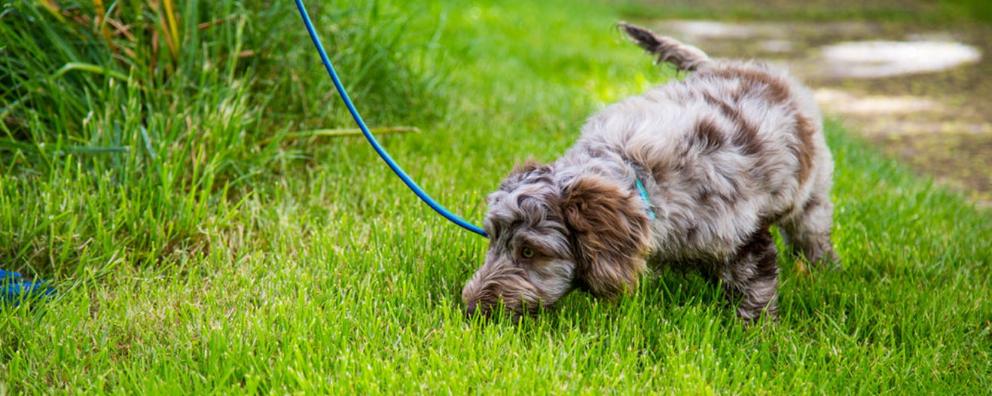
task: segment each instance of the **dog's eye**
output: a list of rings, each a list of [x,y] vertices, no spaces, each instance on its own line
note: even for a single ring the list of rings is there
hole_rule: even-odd
[[[525,258],[533,258],[535,254],[534,250],[528,247],[524,247],[521,251],[521,256]]]

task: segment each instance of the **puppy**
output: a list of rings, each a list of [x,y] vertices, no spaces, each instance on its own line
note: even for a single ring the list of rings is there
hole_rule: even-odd
[[[696,269],[724,285],[730,297],[739,302],[737,315],[748,322],[775,312],[777,281],[776,248],[768,227],[777,225],[789,244],[813,264],[837,260],[831,241],[832,205],[829,195],[834,164],[823,135],[821,115],[808,90],[784,73],[759,63],[711,60],[702,50],[623,22],[618,26],[637,44],[660,60],[692,73],[683,81],[674,81],[607,107],[587,121],[576,144],[555,162],[545,165],[529,163],[515,169],[487,199],[489,207],[484,226],[491,239],[486,259],[462,291],[467,314],[490,314],[500,303],[519,316],[549,307],[575,288],[609,299],[635,288],[649,261]]]

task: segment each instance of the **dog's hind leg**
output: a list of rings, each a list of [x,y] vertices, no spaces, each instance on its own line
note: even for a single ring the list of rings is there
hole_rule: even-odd
[[[755,232],[727,264],[720,276],[728,290],[730,297],[740,297],[740,304],[736,312],[740,318],[749,321],[757,320],[763,312],[774,317],[776,313],[777,287],[777,276],[778,272],[776,247],[768,228],[766,227]]]
[[[812,195],[803,206],[801,211],[791,217],[786,219],[780,224],[782,233],[785,240],[791,247],[801,253],[810,264],[817,265],[837,262],[838,258],[834,250],[831,238],[831,230],[833,211],[833,206],[829,197],[824,193],[817,192]]]

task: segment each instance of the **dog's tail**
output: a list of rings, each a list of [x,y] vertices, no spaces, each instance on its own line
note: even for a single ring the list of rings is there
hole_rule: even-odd
[[[672,63],[677,69],[692,71],[710,62],[710,58],[700,49],[680,42],[672,38],[658,35],[644,28],[620,21],[618,26],[633,42],[648,52],[656,56],[658,61]]]

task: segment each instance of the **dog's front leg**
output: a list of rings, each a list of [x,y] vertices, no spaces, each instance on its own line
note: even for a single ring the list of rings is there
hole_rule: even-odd
[[[767,226],[753,234],[750,238],[727,263],[721,277],[729,292],[729,297],[740,297],[740,304],[736,312],[740,318],[747,321],[756,321],[764,311],[773,317],[776,313],[777,285],[777,275],[778,271],[776,247],[769,230]]]

